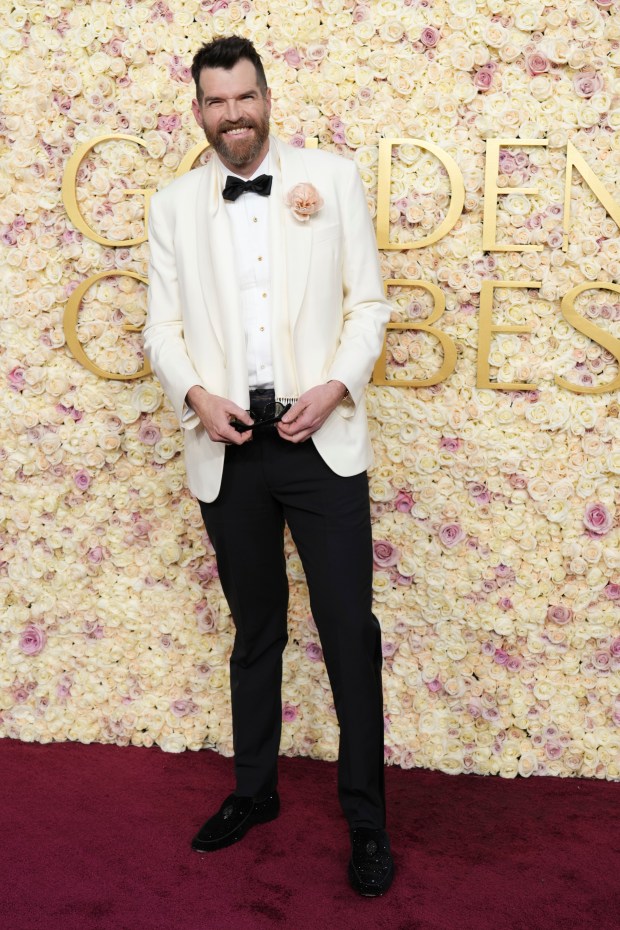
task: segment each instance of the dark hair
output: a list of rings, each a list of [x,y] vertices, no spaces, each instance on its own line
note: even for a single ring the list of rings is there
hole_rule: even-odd
[[[219,38],[202,46],[195,55],[192,62],[191,71],[196,87],[196,98],[201,101],[202,93],[199,82],[202,70],[206,68],[221,68],[225,70],[230,70],[242,59],[247,59],[255,66],[257,83],[264,97],[267,89],[267,82],[261,59],[251,41],[239,36],[234,35],[229,37]]]

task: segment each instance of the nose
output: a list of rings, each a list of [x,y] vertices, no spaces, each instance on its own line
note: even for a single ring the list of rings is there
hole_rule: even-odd
[[[226,103],[226,120],[230,122],[237,122],[240,117],[240,109],[238,101],[234,100],[228,100]]]

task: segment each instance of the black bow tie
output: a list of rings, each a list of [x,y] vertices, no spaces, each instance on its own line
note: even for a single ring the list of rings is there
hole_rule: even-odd
[[[228,201],[234,201],[245,192],[253,192],[262,196],[269,196],[272,184],[272,176],[264,174],[252,180],[245,181],[235,176],[228,176],[222,194],[223,198]]]

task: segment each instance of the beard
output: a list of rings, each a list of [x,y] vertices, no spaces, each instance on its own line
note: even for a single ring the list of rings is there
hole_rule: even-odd
[[[269,135],[269,117],[266,110],[262,117],[256,121],[241,119],[236,122],[224,122],[213,132],[204,130],[207,140],[223,161],[237,168],[243,168],[259,156]],[[249,138],[236,140],[234,136],[228,138],[224,135],[228,130],[246,128],[254,130],[254,136]]]

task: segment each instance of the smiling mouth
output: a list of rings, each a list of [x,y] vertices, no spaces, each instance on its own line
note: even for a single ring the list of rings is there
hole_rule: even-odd
[[[238,137],[243,136],[250,132],[254,128],[251,126],[243,126],[241,127],[236,127],[228,129],[220,130],[220,135],[230,138]]]

